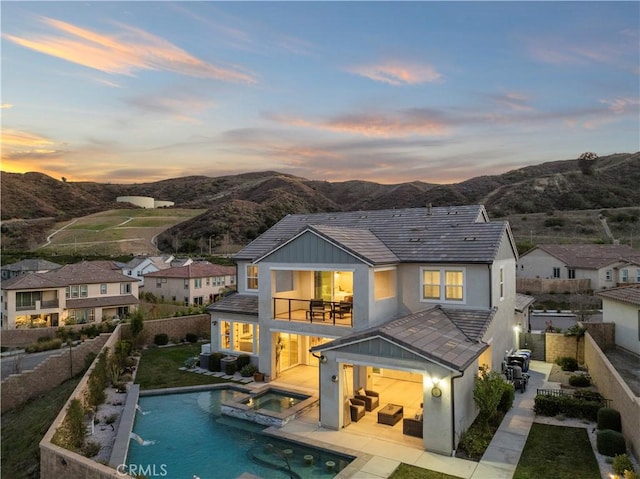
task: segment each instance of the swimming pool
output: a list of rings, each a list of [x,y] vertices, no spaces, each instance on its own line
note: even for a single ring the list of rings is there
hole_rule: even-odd
[[[136,441],[130,441],[127,462],[129,473],[142,472],[149,478],[158,477],[191,479],[194,475],[202,479],[234,479],[246,472],[265,479],[292,478],[300,479],[330,479],[351,462],[353,457],[268,436],[262,432],[264,427],[254,423],[222,415],[221,402],[236,400],[246,394],[232,389],[217,389],[211,391],[140,397],[139,402],[140,410],[136,415],[133,431],[149,444],[145,446]],[[327,462],[334,464],[333,470],[327,470]]]
[[[243,401],[243,403],[255,409],[266,409],[275,412],[282,412],[293,407],[294,406],[309,398],[311,396],[302,395],[274,390],[270,390],[265,393],[253,396]]]

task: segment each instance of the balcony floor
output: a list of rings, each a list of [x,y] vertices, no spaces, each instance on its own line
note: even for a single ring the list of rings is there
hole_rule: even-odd
[[[306,322],[316,324],[321,324],[352,327],[352,318],[351,314],[344,314],[342,319],[339,315],[333,317],[330,311],[326,311],[324,319],[319,315],[318,315],[311,320],[307,315],[308,311],[307,309],[299,309],[295,310],[292,310],[289,318],[289,312],[287,312],[276,314],[275,319],[300,322]]]

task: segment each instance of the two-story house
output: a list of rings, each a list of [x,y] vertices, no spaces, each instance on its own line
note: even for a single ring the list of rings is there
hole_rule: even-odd
[[[221,294],[230,289],[235,289],[236,281],[236,268],[205,262],[194,262],[185,266],[173,267],[144,275],[146,279],[145,291],[150,292],[163,301],[179,302],[186,306],[193,305],[203,305],[215,301]]]
[[[640,283],[640,254],[628,245],[564,244],[547,244],[539,245],[523,254],[519,259],[517,269],[517,278],[529,278],[581,280],[589,280],[589,289],[598,290],[630,283]]]
[[[232,353],[244,352],[256,356],[261,371],[274,378],[283,371],[303,365],[315,367],[320,399],[319,421],[325,427],[338,430],[348,424],[349,402],[345,402],[357,389],[367,389],[375,375],[394,378],[417,387],[417,404],[424,403],[423,441],[425,449],[449,455],[454,450],[462,432],[471,424],[477,414],[473,398],[474,376],[482,364],[499,370],[506,351],[516,348],[518,320],[516,313],[515,270],[517,251],[507,222],[490,222],[483,205],[288,215],[234,256],[238,266],[238,293],[209,306],[212,319],[211,350]]]
[[[1,285],[2,317],[2,329],[12,329],[30,327],[54,327],[77,323],[96,322],[116,317],[121,318],[128,316],[131,311],[136,309],[139,302],[137,281],[119,273],[88,262],[69,264],[48,272],[22,275],[3,281]]]
[[[24,274],[38,273],[42,273],[56,269],[61,267],[62,265],[41,259],[25,259],[15,263],[3,265],[1,269],[1,279],[3,280]]]
[[[145,275],[162,270],[177,266],[183,266],[193,262],[191,259],[183,260],[178,264],[172,264],[175,260],[174,256],[170,255],[171,256],[139,256],[135,257],[130,261],[126,263],[120,264],[122,272],[129,277],[137,279],[141,288],[144,287],[144,279]]]

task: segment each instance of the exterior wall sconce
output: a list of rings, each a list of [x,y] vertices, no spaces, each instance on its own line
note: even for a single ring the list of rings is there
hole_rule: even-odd
[[[213,320],[212,323],[213,326],[217,326],[217,320]]]
[[[320,359],[320,363],[326,363],[328,359],[326,356],[322,355],[321,355],[319,359]]]
[[[432,378],[433,387],[432,387],[431,391],[431,395],[436,398],[437,398],[441,397],[442,393],[441,389],[439,387],[440,379],[438,378]]]
[[[331,377],[331,381],[335,383],[339,382],[338,381],[338,376],[336,375],[332,375]]]

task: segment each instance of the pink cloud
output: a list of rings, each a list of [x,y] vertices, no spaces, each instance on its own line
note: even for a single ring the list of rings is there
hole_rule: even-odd
[[[403,63],[396,61],[389,61],[379,64],[361,65],[350,68],[350,71],[357,74],[373,80],[394,85],[411,85],[439,81],[443,76],[432,66],[427,64]]]

